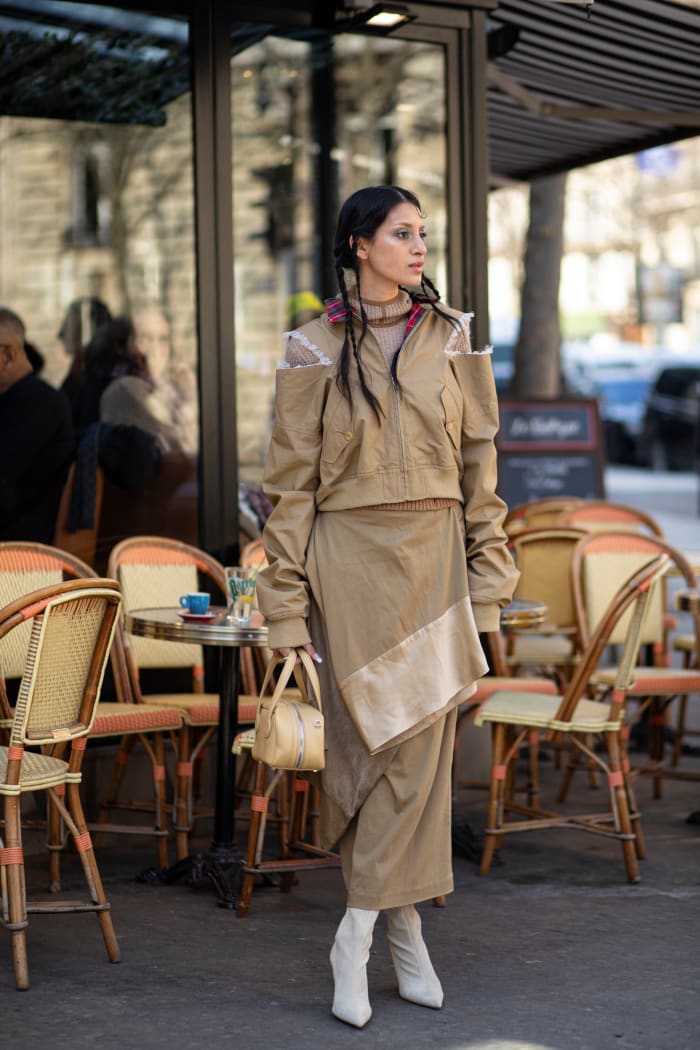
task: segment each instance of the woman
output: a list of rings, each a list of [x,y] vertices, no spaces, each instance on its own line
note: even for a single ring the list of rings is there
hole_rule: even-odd
[[[445,307],[422,269],[426,250],[423,218],[416,195],[396,186],[377,186],[355,192],[341,208],[335,240],[335,264],[341,295],[329,303],[326,315],[287,335],[285,359],[278,373],[275,423],[262,487],[274,506],[263,535],[269,566],[258,575],[259,598],[276,655],[285,656],[291,647],[304,647],[320,665],[326,722],[327,765],[321,777],[323,844],[338,842],[348,903],[330,954],[335,984],[333,1014],[360,1028],[370,1019],[366,966],[378,911],[386,910],[389,942],[402,998],[439,1009],[444,995],[422,939],[415,903],[452,891],[450,808],[452,755],[457,706],[474,691],[474,680],[487,671],[478,632],[497,629],[499,608],[509,603],[517,578],[501,527],[506,507],[495,494],[497,405],[489,356],[471,351],[469,316]]]

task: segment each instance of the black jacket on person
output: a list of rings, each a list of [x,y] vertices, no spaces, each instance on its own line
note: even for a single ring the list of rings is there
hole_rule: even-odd
[[[52,543],[59,500],[74,452],[74,442],[69,403],[64,395],[31,373],[15,383],[0,396],[0,540],[25,540]]]

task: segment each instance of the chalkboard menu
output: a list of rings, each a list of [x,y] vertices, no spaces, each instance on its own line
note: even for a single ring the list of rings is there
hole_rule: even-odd
[[[563,496],[576,496],[584,498],[604,498],[603,477],[602,439],[597,402],[593,400],[538,400],[519,401],[507,398],[500,401],[500,428],[496,443],[498,449],[499,493],[510,507],[536,499]]]

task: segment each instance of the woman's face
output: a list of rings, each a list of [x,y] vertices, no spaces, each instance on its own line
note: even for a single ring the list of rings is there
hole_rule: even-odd
[[[380,301],[388,300],[395,296],[399,285],[414,286],[420,284],[426,248],[424,222],[417,208],[408,202],[402,202],[391,209],[383,223],[379,226],[371,239],[359,237],[357,247],[357,257],[360,270],[361,291],[363,298]]]

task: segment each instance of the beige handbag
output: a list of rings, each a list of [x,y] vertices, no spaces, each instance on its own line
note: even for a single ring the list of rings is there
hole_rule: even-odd
[[[273,657],[267,668],[262,686],[256,719],[255,736],[252,751],[253,758],[277,769],[316,771],[325,767],[324,728],[319,681],[311,656],[303,649],[292,649],[286,659],[272,696],[264,694],[278,660]],[[283,696],[293,672],[301,695],[301,701]],[[310,685],[315,705],[309,702],[307,679]],[[297,657],[301,660],[302,667],[297,665]]]

